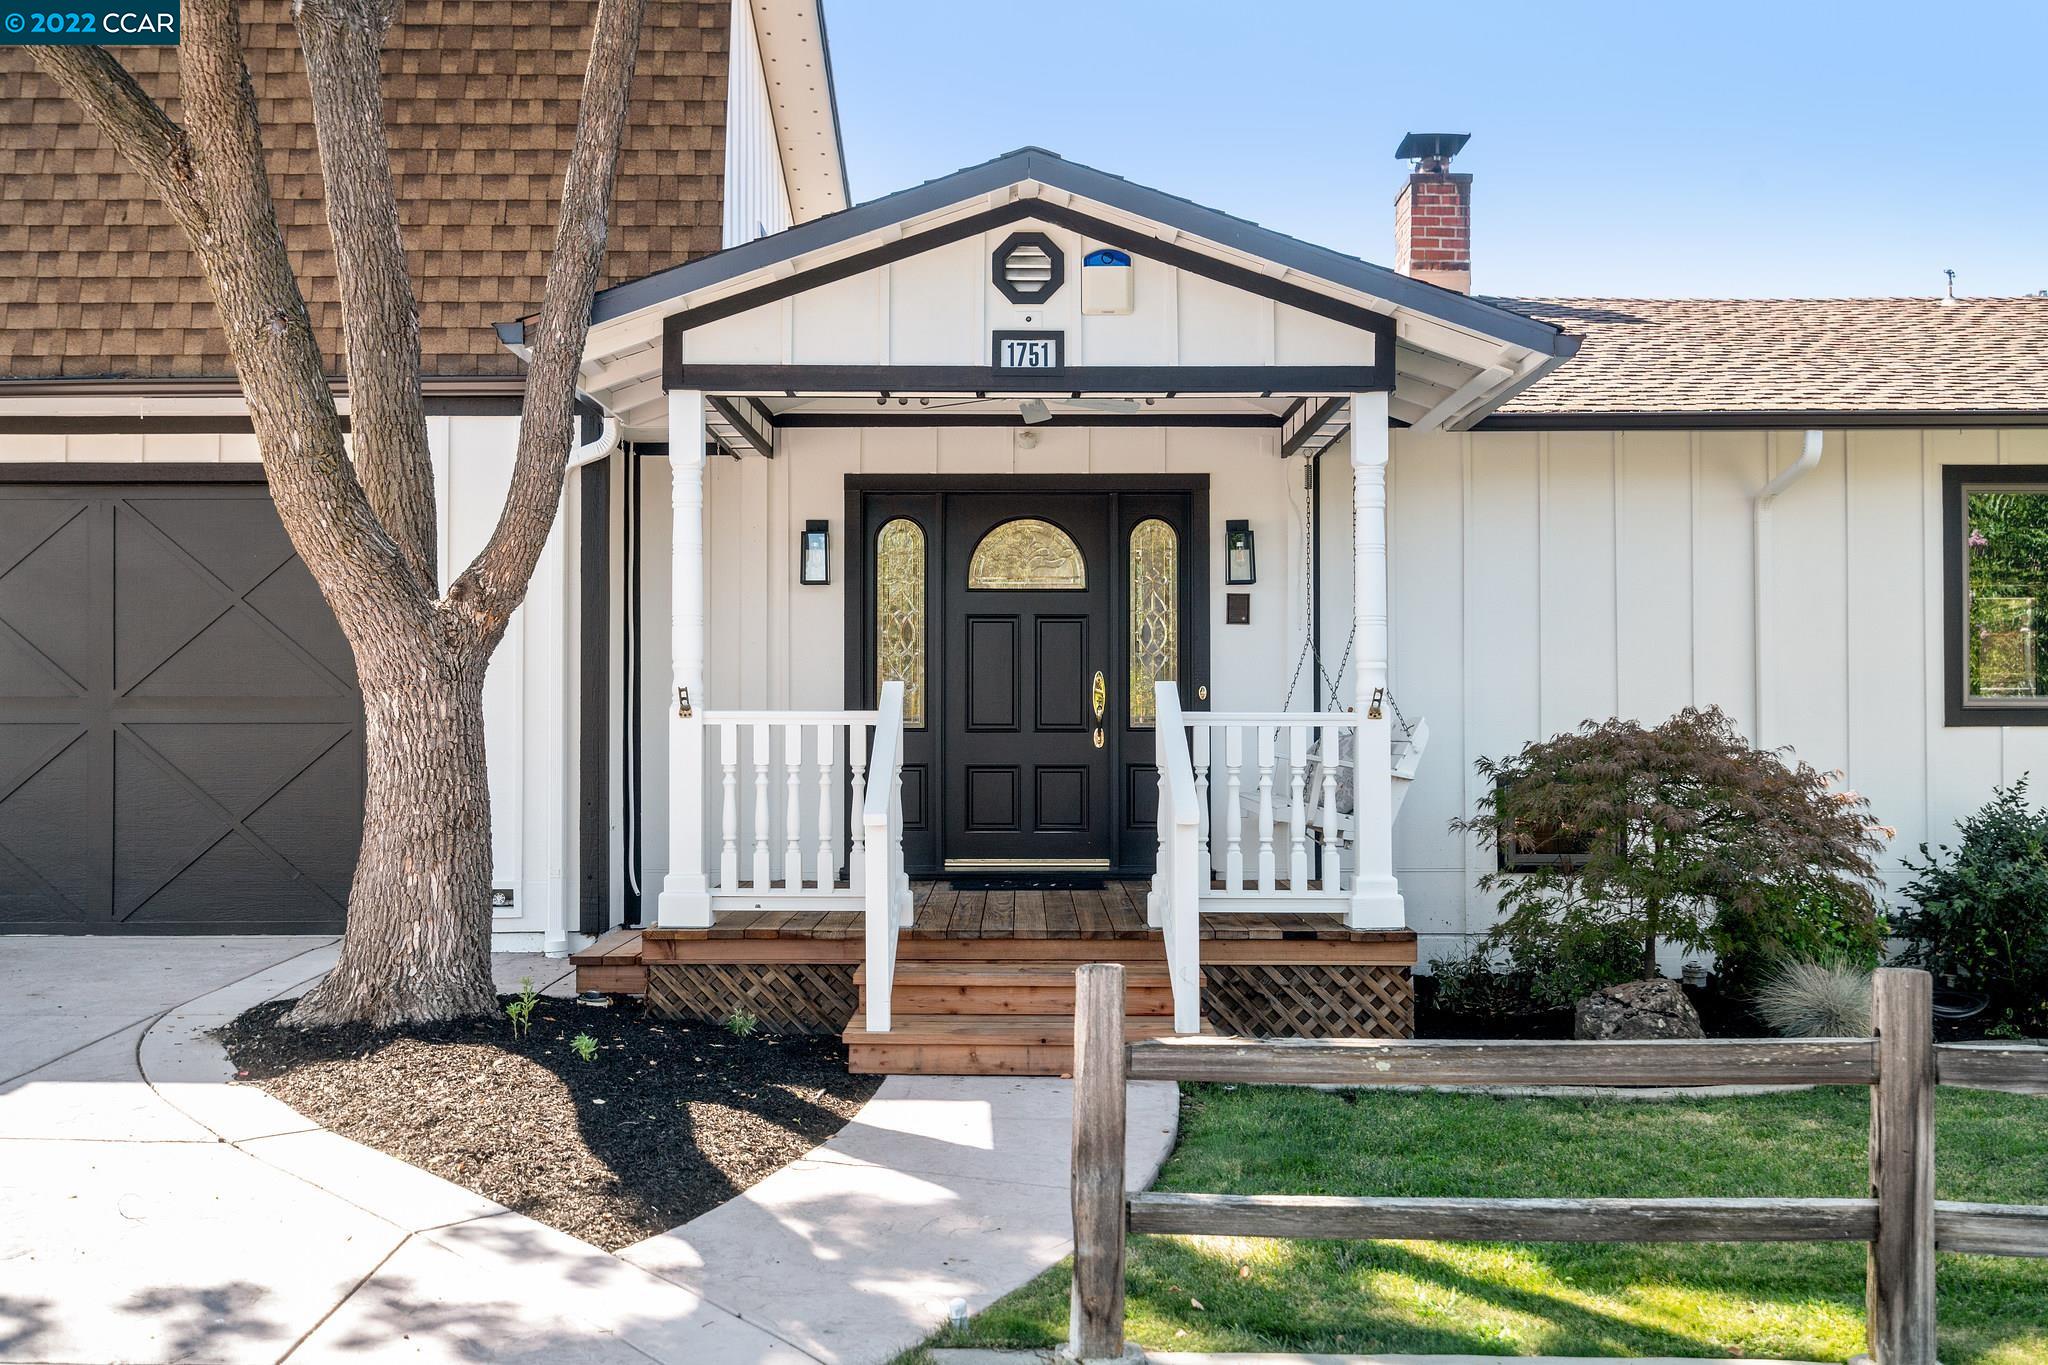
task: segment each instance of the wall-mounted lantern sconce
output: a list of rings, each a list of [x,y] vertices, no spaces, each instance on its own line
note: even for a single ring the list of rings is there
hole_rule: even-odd
[[[1226,524],[1225,545],[1226,583],[1230,585],[1250,585],[1256,583],[1255,552],[1254,537],[1247,520],[1228,520]]]
[[[802,537],[800,561],[800,582],[804,585],[827,585],[830,581],[829,524],[826,520],[807,520]]]

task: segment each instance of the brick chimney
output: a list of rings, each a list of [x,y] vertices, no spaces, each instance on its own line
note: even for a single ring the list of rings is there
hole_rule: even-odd
[[[1463,293],[1471,292],[1471,175],[1450,173],[1450,162],[1469,139],[1469,134],[1409,133],[1402,141],[1395,155],[1411,163],[1411,174],[1396,198],[1396,270],[1411,277]]]

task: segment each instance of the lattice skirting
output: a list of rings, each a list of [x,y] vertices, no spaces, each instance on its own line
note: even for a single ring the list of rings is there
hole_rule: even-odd
[[[853,983],[854,965],[840,963],[648,963],[647,1006],[660,1017],[722,1023],[741,1011],[758,1018],[760,1030],[768,1033],[837,1035],[842,1032],[857,1007],[858,993]]]
[[[1410,968],[1384,965],[1318,964],[1204,964],[1203,1014],[1219,1032],[1258,1037],[1363,1038],[1408,1038],[1414,1034],[1414,991]]]

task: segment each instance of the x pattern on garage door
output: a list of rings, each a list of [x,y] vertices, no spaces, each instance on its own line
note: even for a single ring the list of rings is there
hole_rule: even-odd
[[[261,483],[150,485],[0,485],[0,928],[49,932],[281,932],[339,928],[360,835],[362,772],[361,704],[346,643],[305,567],[297,559]]]

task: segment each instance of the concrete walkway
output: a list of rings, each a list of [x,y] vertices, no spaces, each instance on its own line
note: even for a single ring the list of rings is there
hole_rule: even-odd
[[[143,940],[0,938],[0,1361],[359,1359],[740,1362],[881,1362],[926,1335],[955,1296],[978,1308],[1066,1253],[1067,1090],[1063,1083],[891,1080],[848,1128],[816,1152],[693,1223],[613,1256],[317,1126],[255,1088],[228,1084],[232,1070],[207,1032],[261,1000],[297,994],[332,964],[333,941],[322,939]],[[1134,1181],[1148,1180],[1170,1145],[1175,1104],[1170,1086],[1134,1087],[1130,1162]],[[566,964],[528,957],[498,963],[501,985],[528,974],[553,993],[567,992]]]

